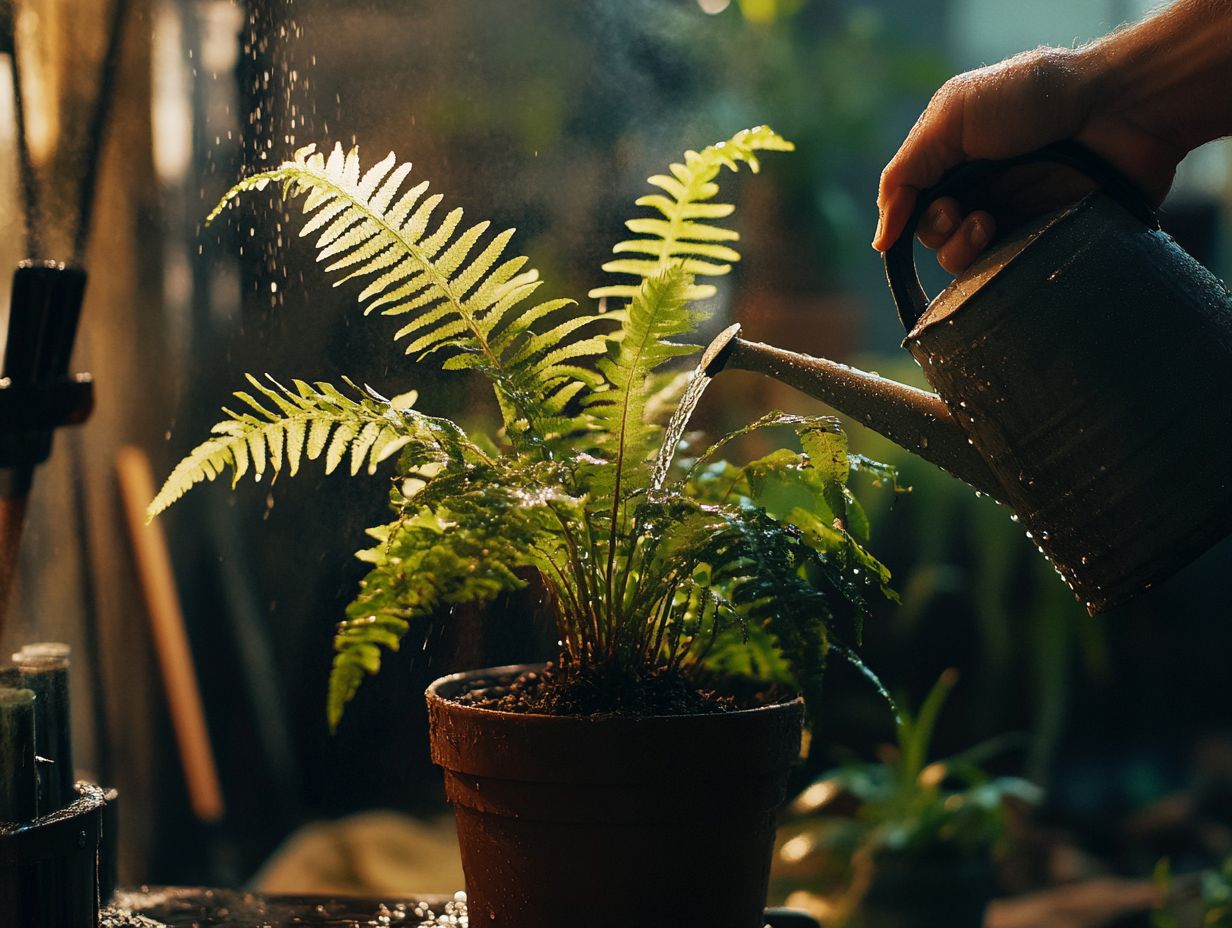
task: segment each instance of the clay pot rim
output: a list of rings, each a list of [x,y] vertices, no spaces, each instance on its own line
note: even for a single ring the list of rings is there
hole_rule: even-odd
[[[438,678],[427,687],[425,694],[429,703],[436,702],[448,707],[448,712],[472,714],[476,717],[515,720],[533,720],[533,724],[593,724],[596,720],[618,722],[643,723],[647,722],[684,723],[692,721],[739,718],[743,719],[795,710],[797,706],[803,706],[803,698],[798,694],[789,699],[757,707],[710,713],[643,715],[602,714],[594,715],[556,715],[543,713],[515,712],[461,704],[451,696],[442,694],[441,690],[458,684],[463,692],[466,684],[480,678],[515,677],[526,672],[540,670],[547,666],[542,661],[480,668],[452,673]]]

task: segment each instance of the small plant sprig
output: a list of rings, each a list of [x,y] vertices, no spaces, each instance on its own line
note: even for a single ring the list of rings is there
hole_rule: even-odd
[[[795,833],[782,846],[780,857],[806,874],[810,891],[826,888],[827,919],[835,925],[858,924],[854,919],[873,883],[878,865],[890,860],[929,861],[991,859],[1005,841],[1011,804],[1034,806],[1043,798],[1039,787],[1017,777],[992,777],[981,766],[1013,741],[1009,736],[993,739],[947,758],[930,760],[930,746],[941,711],[959,676],[952,668],[940,676],[915,714],[899,703],[895,743],[884,747],[877,762],[852,763],[823,774],[795,800],[790,808],[797,817],[787,828]]]
[[[1011,797],[1028,804],[1036,804],[1042,796],[1038,786],[1016,777],[989,777],[980,765],[1007,745],[1008,738],[992,740],[945,759],[929,760],[930,747],[938,717],[959,676],[952,668],[941,675],[914,716],[900,704],[896,744],[879,763],[848,766],[829,775],[833,785],[860,800],[860,824],[874,853],[986,855],[1005,832],[1005,800]]]
[[[1177,928],[1189,924],[1201,924],[1202,928],[1232,928],[1232,857],[1228,857],[1220,864],[1202,872],[1182,879],[1183,887],[1175,886],[1169,860],[1164,858],[1155,867],[1154,882],[1159,901],[1151,919],[1152,928]]]
[[[363,172],[357,151],[302,149],[280,166],[239,181],[208,217],[212,221],[236,195],[277,184],[285,199],[303,197],[304,236],[316,235],[317,259],[338,284],[361,280],[360,306],[402,324],[393,335],[416,360],[437,359],[445,370],[477,370],[492,383],[503,426],[497,435],[474,440],[455,423],[418,411],[414,393],[387,399],[368,387],[253,378],[209,438],[176,466],[148,510],[153,518],[195,485],[231,469],[233,485],[246,473],[296,473],[303,461],[324,458],[325,472],[392,467],[391,521],[367,530],[373,543],[358,554],[371,568],[337,633],[327,708],[332,727],[366,675],[379,671],[383,649],[396,649],[412,623],[448,605],[486,601],[525,584],[528,570],[541,577],[560,642],[559,664],[639,679],[662,672],[691,677],[708,668],[778,681],[800,688],[814,707],[828,653],[835,648],[858,663],[841,636],[857,639],[869,594],[891,596],[888,571],[866,551],[867,521],[846,483],[853,467],[893,476],[847,451],[845,437],[834,419],[771,414],[748,428],[782,426],[795,430],[802,450],[782,450],[740,466],[714,458],[728,439],[673,469],[661,486],[653,479],[667,416],[686,378],[668,378],[663,366],[698,350],[683,342],[704,315],[695,304],[715,292],[706,280],[730,272],[738,233],[721,223],[734,208],[716,200],[720,171],[759,167],[758,152],[791,150],[791,144],[764,126],[695,152],[648,181],[656,190],[636,202],[651,213],[626,222],[633,235],[603,268],[617,279],[589,294],[620,308],[587,313],[568,300],[534,301],[541,281],[525,257],[507,255],[512,229],[492,235],[486,222],[466,226],[461,208],[439,216],[441,194],[428,195],[428,182],[407,186],[411,168],[390,156]]]

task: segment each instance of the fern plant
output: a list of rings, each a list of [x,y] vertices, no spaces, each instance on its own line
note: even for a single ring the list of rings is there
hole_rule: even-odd
[[[665,366],[698,350],[686,340],[704,314],[697,304],[737,259],[737,233],[722,222],[734,208],[717,200],[720,171],[759,168],[758,153],[793,148],[769,128],[759,126],[694,153],[649,180],[657,191],[636,201],[653,214],[628,220],[634,237],[617,245],[596,312],[564,300],[535,301],[539,274],[507,249],[514,231],[490,233],[488,223],[466,224],[461,208],[439,215],[442,199],[423,182],[409,186],[410,166],[389,157],[363,172],[357,151],[301,149],[289,162],[238,182],[209,216],[211,221],[239,194],[277,183],[285,199],[303,198],[303,236],[315,236],[318,260],[338,285],[357,280],[362,311],[395,318],[395,336],[415,360],[436,359],[445,370],[476,370],[492,383],[503,424],[497,436],[471,438],[455,423],[420,412],[413,392],[389,399],[366,387],[248,378],[250,389],[235,393],[239,405],[174,469],[148,511],[153,518],[194,485],[230,471],[234,483],[246,473],[296,473],[303,461],[324,458],[325,470],[375,471],[386,462],[392,474],[391,521],[369,530],[371,544],[358,554],[371,568],[337,633],[327,708],[332,727],[366,675],[378,672],[384,650],[397,648],[410,627],[446,605],[487,601],[539,575],[560,640],[558,674],[593,674],[634,684],[656,678],[693,679],[716,670],[791,684],[815,698],[828,654],[834,648],[856,660],[843,639],[855,639],[869,594],[890,594],[887,571],[866,551],[867,522],[846,481],[851,468],[874,466],[847,452],[845,438],[833,419],[769,415],[750,426],[794,428],[801,445],[739,466],[716,459],[725,442],[694,458],[671,463],[675,434],[664,439],[664,422],[688,381],[698,393],[700,375],[671,377]]]

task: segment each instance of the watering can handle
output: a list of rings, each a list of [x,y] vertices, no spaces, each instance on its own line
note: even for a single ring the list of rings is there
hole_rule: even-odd
[[[1152,229],[1160,228],[1154,210],[1135,184],[1103,158],[1077,142],[1064,139],[1030,153],[1003,160],[979,160],[966,162],[953,168],[934,186],[920,193],[911,215],[902,232],[883,257],[887,281],[901,320],[907,333],[912,331],[930,302],[919,280],[914,261],[914,244],[916,228],[925,211],[938,198],[951,195],[1007,169],[1031,163],[1050,162],[1073,168],[1087,176],[1129,212]]]

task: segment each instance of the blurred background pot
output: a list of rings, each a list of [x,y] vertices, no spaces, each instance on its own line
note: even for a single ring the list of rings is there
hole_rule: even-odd
[[[427,691],[433,760],[444,769],[447,796],[455,808],[472,925],[510,928],[564,928],[583,924],[596,928],[628,924],[631,915],[684,928],[761,928],[777,812],[784,795],[788,774],[799,755],[803,715],[802,700],[716,715],[630,717],[565,717],[503,712],[465,706],[452,700],[470,688],[508,682],[533,666],[516,666],[457,674],[436,680]]]
[[[925,859],[908,858],[891,854],[877,856],[873,864],[872,876],[867,893],[860,906],[861,924],[878,928],[935,928],[942,925],[952,928],[979,928],[984,925],[985,912],[997,889],[997,878],[994,863],[988,858],[949,858],[942,856]]]

